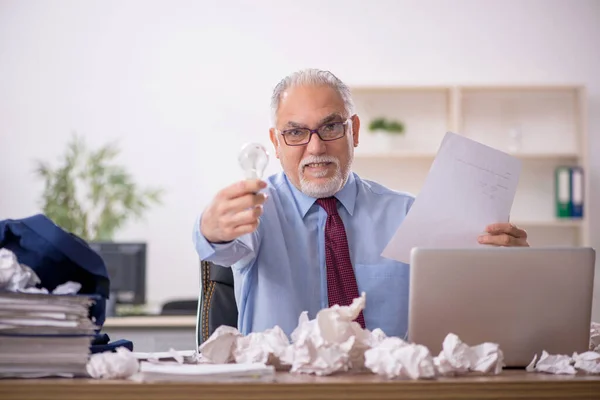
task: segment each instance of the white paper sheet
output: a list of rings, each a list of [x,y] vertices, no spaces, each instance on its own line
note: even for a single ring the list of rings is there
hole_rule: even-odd
[[[135,381],[146,382],[169,381],[173,382],[206,381],[224,381],[247,380],[272,381],[275,379],[275,370],[273,366],[269,366],[261,363],[254,363],[236,364],[232,363],[224,364],[183,364],[163,363],[155,364],[147,362],[141,362],[139,372],[129,378]]]
[[[154,360],[169,359],[174,359],[186,357],[193,357],[197,351],[193,350],[182,350],[176,351],[178,350],[171,349],[170,351],[160,352],[132,352],[133,356],[138,360],[151,360],[156,359]]]
[[[500,222],[508,222],[521,170],[521,161],[510,155],[449,131],[444,137],[428,175],[408,214],[382,253],[382,256],[409,264],[411,248],[417,247],[454,248],[458,247],[465,248],[482,246],[476,241],[487,225]]]

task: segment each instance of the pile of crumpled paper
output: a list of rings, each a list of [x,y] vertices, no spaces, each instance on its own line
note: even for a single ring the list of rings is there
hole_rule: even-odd
[[[571,355],[557,354],[553,354],[543,351],[540,357],[536,354],[531,362],[526,369],[531,372],[541,372],[555,374],[569,374],[573,375],[580,371],[590,374],[600,374],[600,323],[592,322],[590,332],[590,342],[589,351],[580,354],[574,353]]]
[[[234,363],[261,363],[272,366],[278,370],[304,374],[327,375],[343,372],[369,372],[393,379],[431,379],[441,376],[455,376],[474,372],[480,374],[500,374],[503,368],[503,354],[498,344],[486,342],[472,346],[463,343],[457,335],[449,332],[442,344],[442,351],[436,355],[431,354],[427,347],[405,341],[397,337],[388,337],[379,328],[372,331],[362,328],[354,321],[365,306],[366,298],[364,293],[349,306],[335,306],[321,310],[313,320],[309,320],[306,311],[300,315],[297,327],[288,338],[279,325],[262,332],[254,332],[244,336],[236,328],[222,325],[201,345],[194,357],[189,358],[184,362],[221,364]],[[536,355],[527,370],[533,372],[572,374],[582,371],[589,373],[600,373],[600,324],[593,324],[590,351],[570,356],[549,354],[545,351],[538,360]],[[92,356],[89,369],[91,377],[126,378],[137,371],[137,361],[125,349],[117,353]],[[184,359],[173,352],[173,358],[182,364]]]
[[[379,328],[371,331],[362,328],[354,321],[365,306],[366,297],[364,293],[349,306],[334,306],[320,311],[314,320],[309,320],[305,312],[300,315],[298,325],[289,339],[278,325],[263,332],[257,332],[244,336],[236,329],[228,326],[221,326],[200,346],[201,362],[224,363],[248,363],[257,362],[273,365],[276,369],[299,373],[322,375],[351,371],[368,371],[391,378],[432,378],[443,375],[453,375],[476,371],[482,373],[498,374],[503,368],[503,354],[496,343],[484,343],[471,347],[464,343],[455,335],[450,333],[443,342],[443,350],[435,356],[424,346],[407,342],[397,337],[388,337]]]

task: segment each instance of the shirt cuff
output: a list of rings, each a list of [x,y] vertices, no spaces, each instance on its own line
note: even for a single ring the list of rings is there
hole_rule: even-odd
[[[208,241],[202,233],[200,229],[200,225],[201,215],[197,217],[193,231],[193,239],[195,247],[200,258],[203,261],[209,258],[213,255],[220,250],[226,250],[227,248],[232,246],[233,242],[223,243],[212,243]]]
[[[201,216],[199,216],[196,221],[193,232],[193,239],[196,250],[201,260],[213,262],[220,265],[234,267],[234,264],[241,260],[244,257],[251,253],[251,247],[245,242],[243,237],[237,239],[226,243],[215,243],[209,242],[201,232],[200,225]]]

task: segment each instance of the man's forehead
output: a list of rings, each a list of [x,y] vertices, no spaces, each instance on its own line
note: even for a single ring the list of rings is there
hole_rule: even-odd
[[[339,93],[332,88],[327,86],[297,86],[285,90],[282,94],[277,116],[279,124],[286,124],[291,121],[309,124],[318,122],[334,114],[343,115],[345,111],[344,102]]]

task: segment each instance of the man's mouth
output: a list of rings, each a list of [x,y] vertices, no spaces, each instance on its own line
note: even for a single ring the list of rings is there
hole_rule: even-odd
[[[321,162],[319,163],[313,163],[307,164],[306,163],[305,168],[319,168],[328,166],[332,163],[330,162]]]

